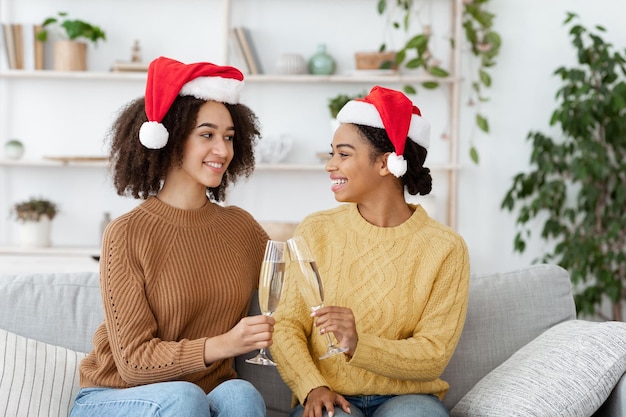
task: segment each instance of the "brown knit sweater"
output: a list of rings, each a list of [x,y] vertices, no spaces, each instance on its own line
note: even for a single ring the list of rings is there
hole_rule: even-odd
[[[208,392],[223,381],[236,377],[231,358],[204,365],[204,347],[206,338],[226,333],[247,313],[252,295],[256,289],[263,255],[268,236],[250,214],[237,207],[223,207],[209,202],[198,210],[184,210],[173,208],[152,197],[128,213],[114,220],[105,231],[100,266],[100,279],[105,319],[96,331],[93,340],[94,349],[80,364],[81,387],[111,387],[120,388],[173,380],[192,381]]]

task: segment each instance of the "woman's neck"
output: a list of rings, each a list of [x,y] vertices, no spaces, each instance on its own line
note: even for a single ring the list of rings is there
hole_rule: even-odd
[[[395,200],[379,199],[376,201],[365,203],[357,203],[357,208],[362,217],[369,223],[375,226],[382,227],[395,227],[400,225],[407,221],[412,216],[413,211],[403,198],[402,200],[394,199]]]
[[[166,181],[156,197],[164,203],[176,208],[183,209],[197,209],[202,207],[207,204],[208,200],[206,193],[206,187],[191,187],[180,186],[176,187],[168,186]]]

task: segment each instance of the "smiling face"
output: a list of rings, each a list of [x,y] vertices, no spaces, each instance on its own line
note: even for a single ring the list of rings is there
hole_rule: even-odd
[[[175,183],[179,186],[185,185],[198,188],[204,195],[207,187],[216,187],[220,185],[223,176],[234,155],[233,146],[233,141],[235,133],[232,117],[223,103],[208,101],[200,107],[195,125],[189,136],[185,141],[183,148],[182,165],[173,167],[166,178],[166,183]]]
[[[371,161],[372,146],[367,139],[363,137],[357,127],[352,124],[341,124],[334,134],[332,145],[331,159],[326,165],[326,170],[330,173],[331,189],[335,195],[335,199],[340,202],[364,203],[371,199],[376,199],[381,186],[384,186],[385,168],[384,159],[387,155],[382,155]]]

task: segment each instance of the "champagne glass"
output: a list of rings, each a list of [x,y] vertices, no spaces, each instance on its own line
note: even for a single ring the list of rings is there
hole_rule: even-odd
[[[305,280],[298,286],[303,297],[310,308],[314,312],[318,310],[324,306],[324,293],[322,281],[314,258],[304,238],[300,236],[291,238],[287,242],[291,255],[291,259],[298,262]],[[320,360],[345,352],[349,349],[336,346],[331,339],[329,333],[325,333],[328,345],[326,353],[319,358]]]
[[[259,278],[258,299],[261,313],[265,315],[270,316],[274,313],[278,305],[283,287],[285,268],[285,259],[287,252],[286,242],[268,240]],[[265,348],[261,348],[258,354],[254,357],[246,360],[249,363],[263,365],[276,366],[275,362],[268,358],[265,352]]]

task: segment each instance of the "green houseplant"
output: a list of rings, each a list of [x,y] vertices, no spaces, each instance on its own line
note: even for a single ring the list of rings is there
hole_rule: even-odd
[[[37,32],[37,39],[44,42],[48,39],[48,30],[54,29],[61,39],[54,42],[54,69],[62,71],[83,71],[87,69],[87,45],[85,41],[92,42],[96,47],[99,40],[106,40],[106,33],[99,27],[78,19],[69,19],[67,12],[59,12],[57,17],[47,17],[42,24],[42,29]]]
[[[55,28],[62,38],[69,40],[78,40],[82,39],[90,41],[96,46],[99,40],[106,41],[106,33],[99,27],[78,19],[68,19],[68,12],[59,12],[57,17],[48,17],[43,21],[41,30],[37,32],[37,39],[43,42],[47,41],[49,34],[47,29]]]
[[[351,100],[361,97],[365,97],[368,93],[364,91],[363,93],[357,94],[349,95],[351,94],[340,93],[335,96],[328,98],[328,108],[332,119],[336,119],[338,113],[345,104]]]
[[[422,68],[435,77],[446,77],[450,74],[444,69],[440,67],[440,61],[433,57],[429,45],[431,33],[430,26],[426,25],[422,27],[422,33],[409,33],[414,29],[412,25],[413,21],[418,21],[418,12],[416,8],[417,3],[413,0],[397,0],[393,1],[383,0],[377,0],[377,13],[386,18],[394,30],[402,30],[405,34],[406,42],[396,53],[394,62],[385,62],[382,67],[383,69],[395,66],[410,69],[417,69]],[[435,81],[427,81],[421,84],[424,88],[431,89],[437,88],[439,83]],[[412,85],[407,85],[403,87],[407,94],[416,94],[417,90]],[[389,46],[384,42],[379,46],[379,52],[385,52]]]
[[[543,262],[555,262],[569,271],[577,293],[575,297],[578,314],[604,317],[600,303],[609,300],[612,307],[611,319],[622,321],[623,301],[626,296],[626,217],[626,112],[626,51],[616,52],[611,44],[604,41],[599,34],[606,30],[598,25],[593,32],[575,22],[579,16],[569,12],[564,24],[572,24],[569,33],[578,58],[578,65],[572,68],[560,67],[555,72],[563,82],[556,95],[558,106],[552,114],[549,125],[560,127],[562,135],[554,139],[540,132],[529,132],[528,139],[532,142],[531,171],[516,175],[502,202],[502,208],[511,211],[518,207],[517,224],[521,227],[514,239],[514,251],[524,252],[533,225],[542,224],[540,237],[551,246],[539,260]]]
[[[491,86],[492,80],[489,69],[494,66],[500,50],[501,40],[499,35],[494,29],[495,15],[488,10],[490,0],[464,0],[463,4],[462,17],[462,26],[470,55],[474,58],[475,76],[470,80],[472,89],[468,104],[476,109],[476,125],[484,134],[489,132],[488,118],[481,112],[480,104],[489,100],[484,91]],[[433,57],[430,48],[431,29],[429,25],[422,25],[422,32],[411,32],[415,22],[419,20],[418,2],[414,0],[377,0],[377,7],[378,14],[387,18],[393,28],[405,32],[406,42],[396,55],[395,65],[409,69],[417,69],[421,68],[434,78],[421,84],[423,88],[434,89],[439,87],[438,78],[444,78],[449,76],[449,72],[440,67],[440,62]],[[469,149],[470,157],[474,163],[479,163],[479,156],[471,135]],[[408,94],[417,94],[416,88],[411,85],[404,85],[403,90]],[[387,45],[383,42],[379,48],[380,52],[386,50]],[[464,45],[456,45],[451,39],[451,46],[460,48]]]

